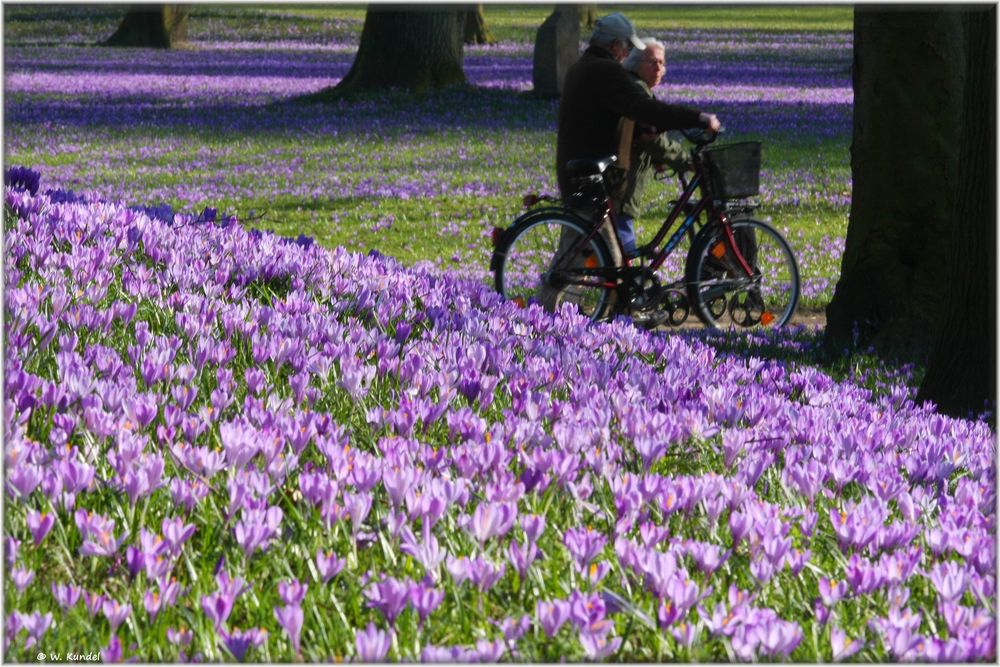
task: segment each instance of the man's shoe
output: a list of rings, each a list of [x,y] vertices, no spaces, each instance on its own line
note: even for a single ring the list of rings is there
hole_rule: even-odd
[[[637,326],[647,330],[654,330],[665,324],[669,319],[669,314],[662,310],[655,310],[653,311],[647,311],[633,315],[633,322]]]

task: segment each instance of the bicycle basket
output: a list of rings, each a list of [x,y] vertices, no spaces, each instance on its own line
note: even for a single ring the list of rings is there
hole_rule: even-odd
[[[706,191],[712,199],[719,200],[737,199],[759,195],[759,179],[761,163],[761,144],[757,142],[742,142],[704,150],[700,153],[704,170]]]

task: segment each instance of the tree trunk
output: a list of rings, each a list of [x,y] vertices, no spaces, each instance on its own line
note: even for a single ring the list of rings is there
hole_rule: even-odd
[[[543,23],[537,31],[533,58],[533,83],[534,93],[539,96],[554,97],[561,95],[567,69],[580,57],[580,23],[576,5],[557,5],[552,13]]]
[[[453,6],[414,5],[410,6],[370,5],[367,11],[358,52],[351,69],[335,89],[337,94],[376,89],[402,88],[418,92],[467,83],[462,64],[463,54],[462,33],[466,13]]]
[[[577,4],[580,20],[580,26],[589,30],[593,30],[596,21],[598,17],[597,4]]]
[[[115,33],[101,44],[105,46],[164,48],[170,48],[187,40],[187,24],[190,6],[165,4],[163,5],[136,5],[129,9]]]
[[[841,351],[858,334],[857,343],[874,346],[885,355],[923,360],[931,345],[936,324],[942,319],[948,296],[945,286],[949,239],[954,228],[953,212],[956,201],[959,129],[962,125],[964,69],[961,14],[950,7],[902,8],[858,6],[855,10],[854,65],[854,124],[852,150],[853,197],[841,275],[827,313],[826,345],[829,352]]]
[[[964,107],[959,144],[958,199],[954,214],[954,232],[950,246],[947,298],[948,307],[939,322],[937,339],[929,357],[926,373],[917,401],[934,401],[942,412],[958,416],[981,413],[996,396],[996,197],[996,7],[988,6],[981,8],[967,8],[964,15],[966,82],[963,98]]]
[[[465,15],[463,33],[463,44],[494,44],[496,40],[486,25],[484,13],[484,9],[482,4],[477,4],[466,10]]]

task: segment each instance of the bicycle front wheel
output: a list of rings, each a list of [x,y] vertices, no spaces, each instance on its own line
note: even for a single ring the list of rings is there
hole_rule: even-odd
[[[769,224],[754,219],[744,219],[730,222],[736,247],[752,270],[748,276],[721,224],[706,227],[697,237],[687,258],[685,276],[689,301],[692,309],[706,326],[715,328],[744,327],[781,327],[789,322],[796,308],[800,292],[800,283],[797,263],[788,242]]]
[[[506,298],[524,306],[536,302],[552,312],[565,303],[573,303],[581,314],[593,320],[600,320],[610,311],[616,289],[608,279],[614,269],[607,246],[599,234],[591,234],[585,222],[567,213],[553,213],[525,219],[507,232],[504,244],[497,248],[493,263],[495,274],[495,288]]]

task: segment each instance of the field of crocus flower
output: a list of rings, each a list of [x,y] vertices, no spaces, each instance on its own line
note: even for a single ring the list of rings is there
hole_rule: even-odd
[[[533,35],[550,8],[489,8],[500,43],[466,48],[465,71],[476,88],[416,99],[393,93],[328,105],[296,105],[290,100],[338,82],[353,62],[364,11],[316,8],[299,12],[216,7],[196,10],[190,22],[191,47],[173,52],[93,47],[94,41],[114,31],[121,9],[10,7],[5,14],[5,152],[9,163],[43,168],[50,187],[97,192],[131,202],[164,203],[183,213],[215,207],[287,236],[306,233],[328,248],[375,249],[412,266],[424,262],[488,282],[488,234],[518,216],[525,192],[555,192],[554,165],[556,101],[530,97]],[[805,308],[816,310],[828,303],[838,272],[850,200],[851,45],[850,8],[811,10],[825,30],[775,7],[762,21],[774,20],[777,30],[749,31],[711,17],[697,27],[679,27],[671,12],[636,8],[641,33],[655,35],[668,45],[667,77],[657,91],[661,98],[716,111],[727,126],[727,140],[759,139],[765,144],[761,217],[774,222],[792,242],[801,263]],[[640,227],[649,235],[677,190],[672,186],[651,188],[650,211]]]
[[[485,118],[448,106],[461,100],[482,114],[509,99],[503,89],[424,100],[419,117],[390,95],[331,110],[273,105],[286,89],[251,100],[244,65],[229,79],[226,44],[213,55],[97,52],[40,20],[53,45],[7,46],[6,158],[37,167],[5,173],[4,294],[4,658],[13,662],[98,655],[105,661],[546,661],[595,659],[637,661],[996,660],[996,436],[985,423],[947,418],[914,403],[905,384],[834,378],[786,357],[816,341],[802,329],[740,338],[707,332],[647,333],[622,320],[593,326],[566,310],[555,315],[505,302],[485,285],[474,261],[500,208],[493,187],[547,182],[547,165],[522,162],[551,124],[537,100]],[[844,206],[821,182],[844,165],[796,181],[793,171],[838,143],[834,121],[800,109],[825,104],[800,98],[784,106],[790,118],[817,123],[812,138],[788,144],[784,211],[805,210],[833,237],[828,217]],[[363,200],[384,237],[418,222],[430,246],[450,237],[461,262],[436,263],[421,249],[400,258],[335,241],[356,231]],[[247,201],[304,201],[307,187],[318,191],[315,211],[346,211],[336,224],[281,226],[249,214]],[[396,160],[381,177],[369,163],[375,141],[358,133],[374,120]],[[837,33],[775,36],[775,53],[845,39]],[[328,52],[297,50],[303,80],[313,58],[351,57],[333,42]],[[468,216],[429,212],[462,188]],[[728,58],[743,63],[746,34],[732,33]],[[504,43],[494,49],[522,67],[523,46]],[[97,73],[45,84],[45,76],[82,68]],[[179,80],[156,92],[171,57]],[[300,44],[302,33],[280,31],[273,44]],[[229,15],[212,16],[203,30],[228,28]],[[131,72],[132,85],[112,91],[114,76]],[[435,149],[457,154],[442,172]],[[309,133],[313,121],[344,143]],[[472,170],[485,160],[503,175]],[[787,71],[786,94],[802,87]],[[486,129],[482,143],[457,141]]]

